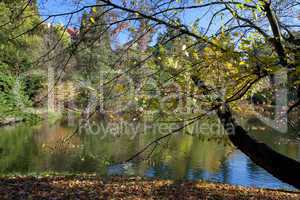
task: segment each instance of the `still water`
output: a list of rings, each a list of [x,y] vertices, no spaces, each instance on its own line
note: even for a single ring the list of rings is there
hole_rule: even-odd
[[[126,164],[117,164],[130,157],[151,141],[167,132],[168,127],[147,127],[136,125],[127,128],[116,123],[111,125],[102,125],[103,129],[95,127],[82,131],[65,142],[61,142],[73,132],[74,127],[66,125],[63,121],[52,124],[45,122],[38,125],[32,126],[21,124],[14,127],[8,127],[0,129],[0,175],[15,174],[23,174],[52,172],[63,173],[94,173],[104,176],[116,175],[139,176],[154,178],[185,180],[205,180],[247,186],[270,188],[293,189],[292,187],[280,181],[255,164],[246,156],[232,146],[227,137],[221,134],[212,136],[202,129],[203,134],[192,134],[188,130],[175,134],[160,142],[155,148],[151,148],[138,158]],[[252,136],[267,143],[279,152],[300,161],[300,145],[293,135],[276,133],[270,129],[262,128],[257,128],[251,131]]]

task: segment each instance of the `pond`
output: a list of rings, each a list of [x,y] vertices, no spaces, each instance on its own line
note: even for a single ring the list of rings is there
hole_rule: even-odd
[[[209,131],[201,129],[202,134],[196,134],[200,130],[197,126],[175,134],[163,140],[157,145],[150,148],[141,156],[125,164],[118,164],[132,156],[150,142],[168,132],[170,128],[177,128],[165,124],[153,126],[147,124],[141,125],[137,123],[129,125],[120,125],[120,123],[96,123],[93,127],[82,129],[79,133],[66,140],[74,131],[74,127],[62,121],[51,123],[45,121],[38,125],[32,126],[24,124],[0,129],[0,175],[16,174],[65,173],[95,173],[102,176],[121,175],[180,180],[204,180],[246,186],[252,186],[264,188],[277,188],[293,190],[293,188],[277,179],[251,161],[248,157],[232,146],[227,137],[223,134],[209,135],[216,127]],[[250,131],[252,136],[267,143],[279,152],[300,161],[300,144],[288,134],[280,134],[264,127]]]

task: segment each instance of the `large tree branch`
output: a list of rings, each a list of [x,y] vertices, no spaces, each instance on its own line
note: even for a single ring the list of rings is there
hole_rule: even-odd
[[[282,42],[282,37],[280,28],[277,17],[271,7],[271,4],[266,2],[265,2],[264,6],[264,10],[266,14],[268,20],[271,27],[272,31],[274,37],[270,39],[270,41],[273,45],[276,51],[279,58],[280,64],[284,67],[288,67],[287,58]]]
[[[258,141],[250,137],[245,129],[239,125],[238,125],[231,112],[229,104],[226,102],[222,102],[221,98],[219,98],[220,105],[216,107],[218,116],[224,128],[228,134],[229,138],[234,145],[244,153],[253,161],[261,167],[263,168],[279,179],[299,189],[300,187],[300,172],[300,163],[290,158],[275,151],[271,148],[265,144]],[[195,83],[199,88],[199,81],[201,84],[201,88],[208,88],[203,82],[195,77],[192,77]],[[218,93],[217,91],[214,92]]]

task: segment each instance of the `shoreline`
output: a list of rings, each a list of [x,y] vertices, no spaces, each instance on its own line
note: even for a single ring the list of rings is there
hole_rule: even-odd
[[[8,126],[12,126],[19,123],[24,122],[24,119],[20,118],[7,118],[2,121],[0,121],[0,128],[3,128]]]
[[[300,192],[296,191],[291,191],[271,189],[264,189],[231,185],[219,183],[213,183],[201,181],[178,181],[170,180],[148,179],[137,177],[114,177],[104,178],[94,175],[74,175],[72,176],[49,176],[35,177],[31,176],[15,177],[0,177],[0,199],[40,199],[44,198],[49,199],[213,199],[224,199],[224,200],[239,199],[300,199]]]

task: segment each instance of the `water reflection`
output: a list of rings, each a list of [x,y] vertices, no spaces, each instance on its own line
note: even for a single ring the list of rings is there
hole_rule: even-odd
[[[148,133],[138,134],[133,137],[129,134],[106,135],[84,134],[76,135],[67,143],[60,142],[67,136],[72,133],[73,129],[61,123],[50,125],[45,123],[38,126],[30,127],[23,125],[1,129],[0,144],[0,174],[21,173],[23,174],[35,172],[39,173],[48,171],[57,172],[68,172],[75,173],[82,172],[99,174],[103,176],[112,175],[136,175],[156,178],[171,179],[205,180],[249,186],[292,189],[291,187],[281,182],[256,165],[247,157],[232,146],[226,137],[221,136],[213,138],[208,135],[191,136],[183,133],[173,135],[172,137],[163,141],[153,152],[149,158],[146,156],[151,152],[151,149],[140,158],[126,164],[115,164],[131,156],[159,135],[155,127],[148,129]],[[264,133],[260,132],[253,132],[253,135],[263,141],[267,142],[275,149],[295,159],[300,159],[299,144],[291,142],[277,143],[282,140],[282,135],[277,135],[267,130]]]

